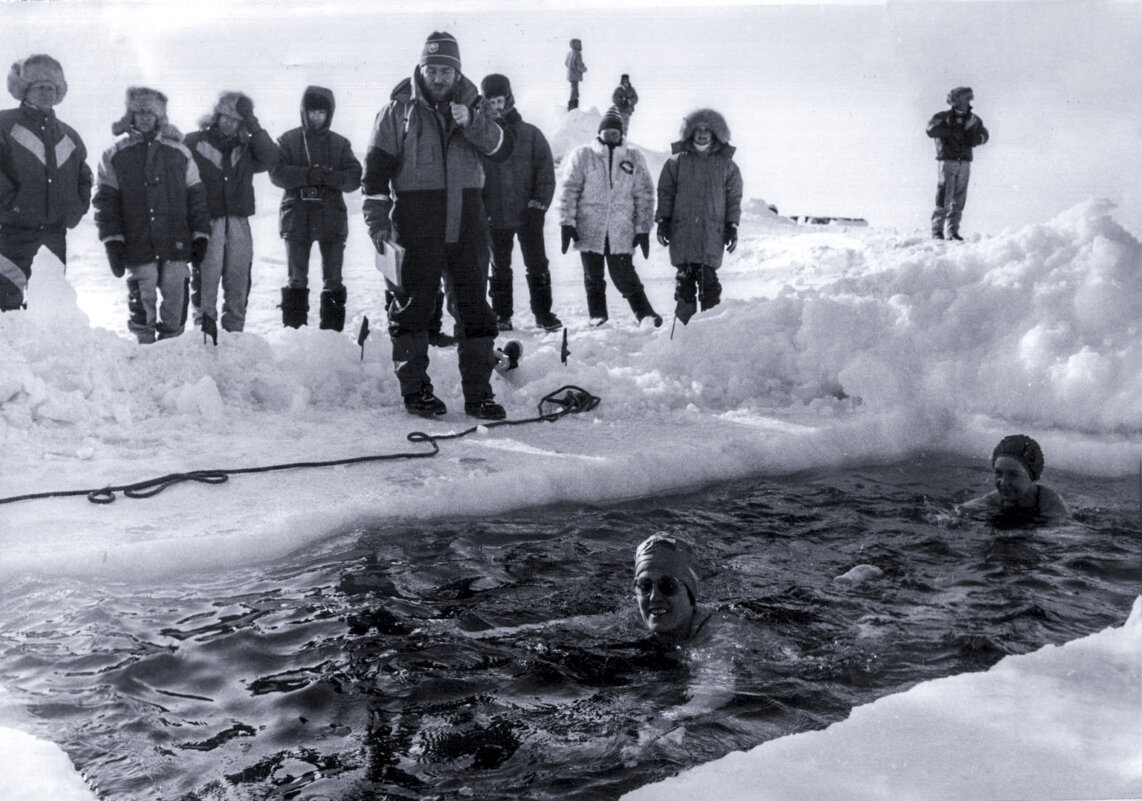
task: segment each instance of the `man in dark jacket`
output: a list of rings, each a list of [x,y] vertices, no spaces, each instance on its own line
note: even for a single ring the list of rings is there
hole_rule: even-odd
[[[612,95],[612,104],[623,119],[625,136],[629,131],[629,122],[639,98],[637,92],[632,85],[628,74],[622,74],[618,85]]]
[[[446,414],[446,406],[434,393],[428,374],[429,329],[443,272],[450,314],[456,321],[458,359],[466,414],[491,421],[507,416],[503,407],[495,402],[490,380],[495,362],[493,347],[497,323],[487,300],[488,224],[483,200],[484,160],[505,161],[512,152],[511,130],[493,121],[474,84],[460,73],[459,48],[454,36],[437,32],[429,36],[414,74],[396,86],[389,102],[377,115],[367,155],[363,184],[365,220],[378,253],[384,253],[392,239],[406,250],[399,284],[389,281],[388,319],[396,374],[407,411],[425,417]]]
[[[347,294],[342,278],[344,248],[348,233],[348,215],[343,195],[360,187],[362,168],[346,138],[330,131],[336,101],[331,90],[310,85],[303,94],[301,106],[301,127],[286,132],[279,139],[280,161],[270,172],[272,182],[285,190],[280,208],[280,231],[287,248],[289,284],[282,288],[282,325],[296,328],[307,324],[308,302],[308,265],[313,242],[317,242],[322,256],[323,286],[320,301],[320,325],[322,329],[343,330]]]
[[[552,299],[551,281],[543,234],[545,215],[554,195],[555,179],[552,152],[543,134],[537,127],[523,121],[515,107],[509,79],[501,74],[490,74],[483,79],[481,87],[494,121],[512,131],[514,144],[510,158],[502,163],[487,159],[484,197],[491,229],[491,264],[490,295],[499,330],[512,330],[513,292],[511,261],[514,238],[518,236],[530,295],[530,306],[537,325],[548,331],[558,331],[563,325],[551,311]]]
[[[129,319],[128,327],[142,345],[181,334],[186,323],[189,275],[188,261],[201,262],[208,246],[210,227],[205,190],[193,157],[182,141],[181,133],[167,123],[165,94],[146,87],[130,87],[126,95],[127,113],[111,127],[115,135],[127,134],[106,151],[99,166],[94,200],[95,220],[112,272],[117,278],[127,274]],[[161,306],[156,307],[161,292]]]
[[[276,167],[280,150],[255,117],[251,99],[241,92],[223,91],[211,114],[201,121],[201,129],[186,136],[185,144],[193,154],[205,187],[211,221],[211,238],[202,264],[192,264],[191,295],[194,324],[202,326],[204,315],[217,322],[217,301],[220,281],[223,292],[221,326],[225,331],[238,332],[243,330],[251,281],[253,246],[248,218],[255,213],[254,174]]]
[[[926,134],[935,140],[939,168],[935,210],[931,218],[932,237],[938,239],[962,240],[959,229],[969,184],[973,148],[989,141],[989,135],[980,118],[972,112],[971,101],[975,98],[970,87],[957,87],[950,92],[946,100],[952,109],[935,114],[927,125]]]
[[[0,112],[0,312],[22,308],[34,257],[43,245],[66,265],[66,230],[75,227],[89,208],[93,181],[92,172],[86,163],[87,151],[79,135],[55,116],[53,107],[64,99],[68,88],[61,65],[51,56],[39,54],[13,64],[7,78],[8,91],[21,103],[20,107]]]

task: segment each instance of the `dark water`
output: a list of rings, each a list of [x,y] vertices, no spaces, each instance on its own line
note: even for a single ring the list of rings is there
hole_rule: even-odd
[[[952,504],[988,487],[980,465],[930,458],[901,464],[743,481],[682,495],[598,508],[546,508],[481,520],[460,519],[341,534],[279,562],[207,576],[184,576],[152,587],[27,578],[0,589],[0,683],[30,710],[21,727],[62,746],[103,797],[117,801],[235,799],[606,799],[734,750],[842,720],[852,707],[937,677],[988,668],[1001,658],[1122,624],[1142,584],[1137,478],[1109,481],[1051,475],[1078,515],[1075,521],[1055,527],[1002,527],[953,515]],[[691,654],[662,650],[647,640],[635,620],[630,587],[633,548],[656,529],[696,541],[702,562],[701,600],[718,609],[719,633],[709,646]],[[832,579],[860,563],[878,566],[884,575],[852,587]]]

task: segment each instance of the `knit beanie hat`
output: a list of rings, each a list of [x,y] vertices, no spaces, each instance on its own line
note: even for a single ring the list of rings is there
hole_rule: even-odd
[[[947,98],[947,103],[954,106],[958,100],[962,98],[970,103],[974,98],[973,90],[969,87],[956,87],[949,92]]]
[[[126,115],[111,126],[113,134],[120,135],[129,131],[133,120],[133,115],[140,112],[149,111],[156,116],[156,127],[161,128],[167,121],[167,96],[158,90],[145,87],[129,87],[126,92]]]
[[[1041,475],[1045,464],[1045,460],[1040,446],[1034,439],[1022,434],[1006,436],[994,449],[991,460],[993,465],[1000,456],[1008,456],[1019,460],[1027,469],[1032,481],[1037,481]]]
[[[68,90],[62,67],[58,61],[46,54],[35,54],[13,64],[7,78],[8,90],[15,99],[22,102],[31,86],[42,82],[55,84],[57,92],[57,102],[62,101]]]
[[[489,74],[481,81],[481,90],[485,98],[497,97],[502,97],[506,98],[508,108],[514,105],[514,98],[512,94],[510,82],[508,78],[501,74]]]
[[[609,128],[616,129],[621,132],[624,126],[622,117],[618,111],[612,106],[603,116],[598,129],[599,133]]]
[[[635,577],[652,568],[657,568],[676,579],[686,586],[693,598],[697,599],[698,576],[694,566],[693,547],[686,541],[660,533],[655,533],[642,542],[636,550],[634,567]]]
[[[433,32],[427,39],[418,62],[419,66],[431,65],[450,66],[460,72],[461,66],[460,55],[457,40],[450,34],[443,32]]]

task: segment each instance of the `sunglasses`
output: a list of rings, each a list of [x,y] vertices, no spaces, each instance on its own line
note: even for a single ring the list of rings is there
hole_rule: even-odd
[[[682,584],[676,579],[670,576],[665,576],[660,578],[656,581],[648,577],[643,577],[635,580],[634,585],[636,592],[640,595],[645,596],[649,596],[656,585],[660,593],[664,596],[669,597],[673,596],[681,590]]]

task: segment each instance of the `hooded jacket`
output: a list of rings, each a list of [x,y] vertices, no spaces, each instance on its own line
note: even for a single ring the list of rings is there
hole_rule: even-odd
[[[633,252],[633,239],[636,234],[649,233],[653,223],[654,207],[654,184],[641,152],[621,144],[612,148],[597,139],[575,149],[568,158],[561,202],[561,224],[576,227],[579,237],[577,250],[603,253],[608,240],[610,253],[628,254]]]
[[[186,261],[190,260],[193,238],[209,239],[210,227],[205,190],[194,159],[183,143],[177,129],[167,124],[159,124],[154,135],[146,136],[133,129],[104,152],[97,174],[97,188],[93,202],[98,232],[101,242],[116,240],[125,242],[124,262],[128,266],[137,266],[157,261]]]
[[[360,186],[362,167],[346,138],[330,130],[335,108],[335,98],[331,90],[317,86],[310,86],[304,91],[300,107],[301,127],[287,131],[278,139],[279,161],[269,172],[272,183],[285,190],[280,207],[279,229],[283,239],[303,241],[345,241],[348,236],[348,216],[343,194],[354,191]],[[326,123],[316,131],[307,129],[306,112],[315,107],[327,109]],[[310,167],[327,166],[333,171],[328,184],[313,186],[309,183]],[[303,189],[310,190],[316,200],[302,200]]]
[[[210,218],[215,219],[229,216],[248,217],[255,213],[254,174],[270,170],[278,164],[280,149],[262,128],[251,135],[242,127],[234,137],[225,137],[217,127],[219,113],[215,112],[201,123],[200,130],[189,134],[184,142],[195,158],[206,192]]]
[[[386,222],[391,205],[393,230],[398,242],[405,246],[411,240],[422,239],[452,243],[466,242],[483,243],[486,239],[487,223],[483,200],[485,159],[499,163],[510,158],[514,144],[510,127],[494,123],[475,85],[460,73],[453,94],[453,102],[467,106],[472,117],[463,129],[452,120],[450,103],[432,104],[417,69],[411,77],[400,82],[393,90],[389,103],[377,114],[368,150],[362,190],[365,196],[364,215],[372,235]]]
[[[928,123],[926,130],[927,135],[935,140],[937,160],[953,160],[972,161],[974,147],[984,144],[989,140],[989,134],[980,118],[976,117],[977,123],[970,129],[966,128],[967,121],[972,117],[970,105],[966,114],[961,115],[953,108],[935,114]]]
[[[663,166],[657,186],[658,207],[654,217],[659,221],[670,220],[669,252],[672,265],[701,264],[716,268],[721,266],[725,244],[724,233],[726,224],[740,224],[743,182],[740,170],[731,158],[737,149],[728,144],[729,130],[723,117],[715,111],[703,109],[686,116],[682,126],[681,139],[672,144],[672,155]],[[698,123],[705,123],[713,134],[711,145],[705,152],[697,150],[691,137]]]
[[[522,226],[522,214],[532,200],[545,210],[550,206],[555,190],[554,162],[550,146],[541,131],[535,126],[523,121],[517,110],[512,107],[502,116],[501,126],[511,129],[514,141],[511,157],[503,162],[485,161],[486,179],[484,197],[491,228],[517,230]]]
[[[576,83],[582,80],[587,68],[582,57],[581,47],[581,43],[579,39],[572,39],[570,42],[570,49],[565,59],[565,65],[567,68],[567,81]]]
[[[42,111],[23,103],[19,108],[0,111],[0,224],[29,228],[60,225],[72,229],[89,209],[94,175],[86,163],[87,151],[83,141],[73,129],[59,120],[52,110]]]

